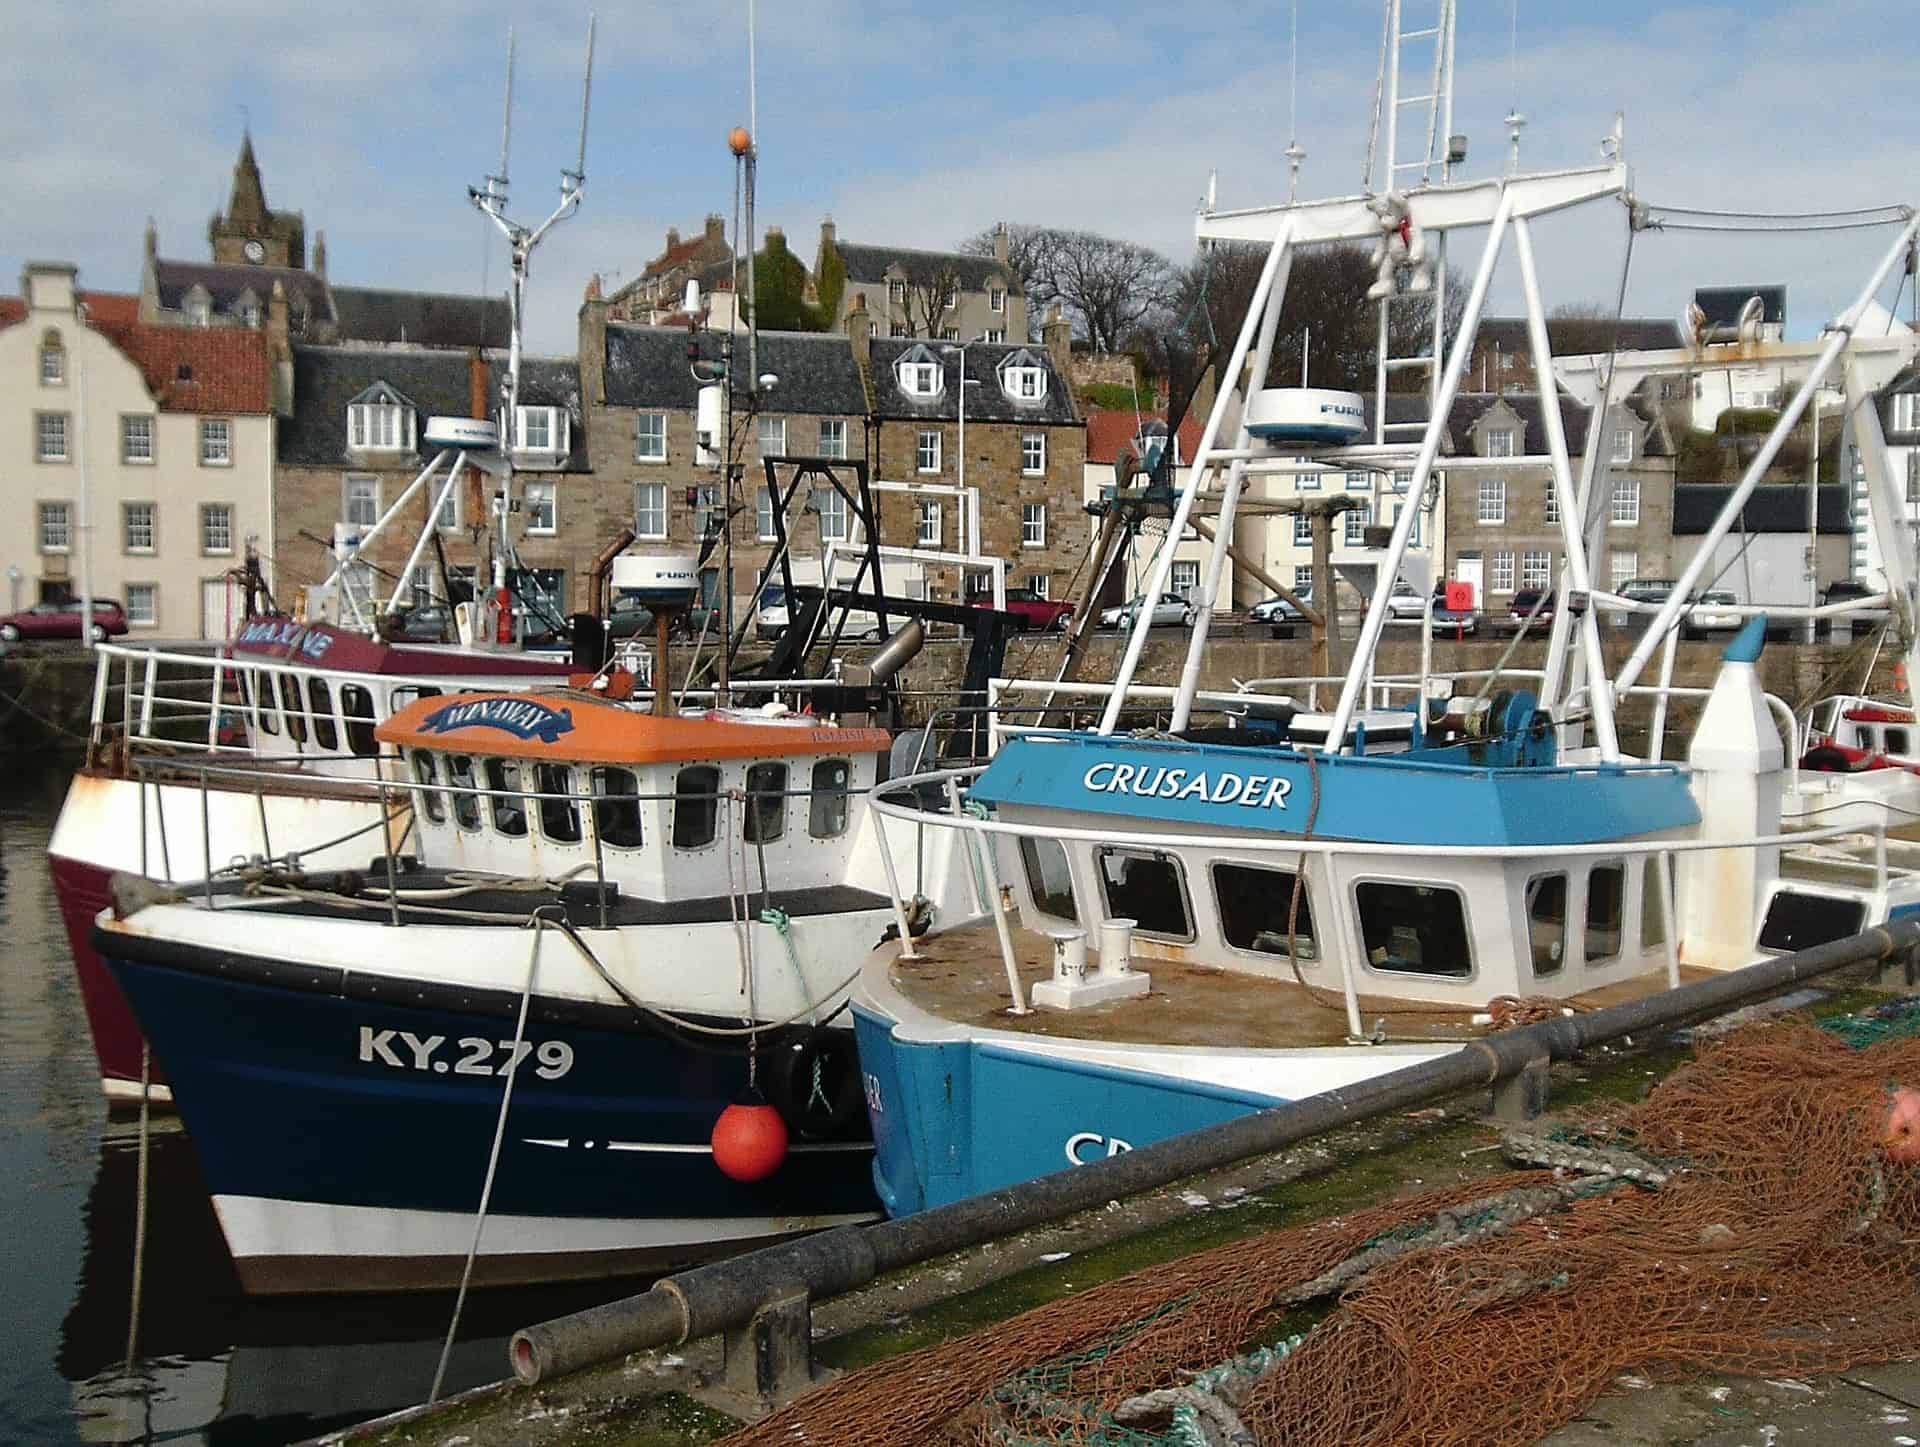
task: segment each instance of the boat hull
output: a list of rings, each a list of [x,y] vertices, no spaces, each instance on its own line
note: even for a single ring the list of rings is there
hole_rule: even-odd
[[[360,975],[346,991],[327,983],[337,973],[263,956],[239,957],[101,930],[102,952],[173,1075],[174,1089],[245,1289],[260,1293],[390,1291],[456,1285],[473,1231],[514,1040],[518,992],[426,986]],[[797,1140],[774,1175],[752,1185],[731,1180],[716,1167],[708,1140],[716,1117],[746,1086],[747,1062],[739,1050],[640,1024],[629,1009],[535,996],[531,1003],[474,1280],[486,1283],[530,1282],[661,1269],[740,1245],[868,1218],[878,1212],[870,1178],[871,1146],[857,1108],[841,1139]]]

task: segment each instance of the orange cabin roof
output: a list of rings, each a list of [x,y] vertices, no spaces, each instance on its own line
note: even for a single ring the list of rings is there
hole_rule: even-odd
[[[779,721],[712,712],[700,717],[659,717],[574,693],[478,693],[423,698],[405,707],[375,729],[378,740],[399,747],[565,763],[629,765],[706,761],[734,758],[879,752],[890,746],[891,736],[884,729],[836,727],[790,715]]]

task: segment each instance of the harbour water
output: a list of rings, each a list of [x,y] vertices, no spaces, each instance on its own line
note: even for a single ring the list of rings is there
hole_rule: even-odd
[[[452,1306],[451,1293],[381,1298],[249,1300],[238,1289],[186,1135],[172,1115],[155,1114],[150,1134],[149,1217],[137,1330],[129,1347],[139,1147],[138,1111],[109,1110],[100,1094],[86,1024],[46,866],[46,846],[66,785],[65,771],[52,764],[18,768],[0,783],[0,1222],[0,1295],[10,1314],[10,1348],[0,1355],[0,1443],[280,1444],[419,1401],[428,1391]],[[621,1293],[627,1283],[471,1295],[448,1371],[448,1392],[503,1376],[506,1338],[517,1326]]]

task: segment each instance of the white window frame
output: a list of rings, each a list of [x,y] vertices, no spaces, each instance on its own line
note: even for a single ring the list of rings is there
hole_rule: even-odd
[[[847,421],[843,418],[821,418],[818,422],[817,455],[823,458],[844,461],[847,457]]]
[[[1041,548],[1046,546],[1047,534],[1047,509],[1044,503],[1023,503],[1021,507],[1021,547],[1026,548]]]
[[[41,386],[65,386],[65,346],[57,340],[50,343],[44,341],[39,350],[39,377]]]
[[[821,542],[845,542],[851,537],[850,515],[846,500],[831,485],[823,485],[815,490],[820,499],[819,524]]]
[[[1344,543],[1348,546],[1364,546],[1364,529],[1372,524],[1372,511],[1370,507],[1348,508],[1343,514],[1344,523],[1343,536]]]
[[[988,303],[990,312],[997,315],[1006,312],[1006,292],[1004,288],[994,287],[988,287]]]
[[[725,514],[720,487],[716,485],[699,485],[694,490],[695,539],[703,539],[711,532],[718,533],[719,527],[715,525],[724,523]]]
[[[1634,433],[1631,428],[1620,427],[1613,429],[1611,462],[1620,464],[1631,463],[1634,458]]]
[[[666,539],[669,534],[669,516],[666,484],[657,482],[643,482],[635,484],[634,516],[636,537],[643,540],[657,541]],[[657,527],[652,525],[657,518]]]
[[[1046,573],[1037,573],[1026,576],[1025,585],[1038,599],[1046,600],[1050,599],[1050,593],[1051,575]]]
[[[1558,525],[1560,519],[1557,490],[1550,476],[1545,483],[1545,493],[1544,516],[1546,523]]]
[[[1022,476],[1041,476],[1045,474],[1047,465],[1047,435],[1040,431],[1029,431],[1021,435]]]
[[[70,457],[71,429],[70,416],[67,412],[43,411],[35,413],[35,460],[42,463],[66,463]],[[53,435],[57,430],[57,440]]]
[[[522,515],[525,520],[525,533],[530,536],[551,536],[557,533],[557,514],[558,486],[556,480],[528,480],[524,485],[522,496]]]
[[[1015,366],[1002,369],[1002,384],[1006,397],[1016,401],[1032,402],[1044,400],[1047,392],[1047,376],[1044,368],[1029,366]]]
[[[1393,472],[1392,487],[1393,491],[1403,493],[1410,489],[1413,475],[1413,469],[1398,469]]]
[[[1169,597],[1185,600],[1200,585],[1200,564],[1197,560],[1177,559],[1171,564],[1169,576]]]
[[[932,499],[920,499],[917,505],[916,546],[940,547],[944,539],[943,526],[943,508],[940,501]]]
[[[1297,595],[1311,590],[1313,579],[1313,569],[1311,564],[1295,564],[1293,590]]]
[[[414,448],[414,410],[400,403],[352,403],[348,409],[348,437],[350,450],[356,452],[402,452]]]
[[[906,298],[906,283],[902,280],[897,279],[888,281],[888,300],[891,305],[904,305]]]
[[[121,418],[121,462],[128,465],[149,466],[155,462],[155,417],[151,414],[123,414]]]
[[[777,532],[774,525],[774,491],[772,485],[762,484],[755,491],[755,537],[758,542],[777,542]]]
[[[127,582],[125,586],[125,612],[129,625],[135,627],[157,627],[159,619],[159,585],[153,582]],[[137,600],[143,590],[148,596],[149,606],[143,617]]]
[[[340,520],[348,527],[370,527],[382,514],[382,480],[376,476],[349,474],[343,480]],[[355,505],[357,500],[367,505],[369,515],[363,519],[355,517]],[[363,487],[367,493],[365,497],[356,499],[356,487]]]
[[[1520,560],[1520,587],[1530,589],[1545,589],[1552,586],[1552,555],[1550,551],[1529,549],[1522,552]]]
[[[663,412],[642,412],[635,416],[635,460],[644,463],[664,463],[668,460],[667,439],[667,414]]]
[[[1316,471],[1293,474],[1295,491],[1322,491],[1324,473]],[[1294,463],[1308,463],[1312,459],[1304,457],[1293,458]]]
[[[1409,547],[1421,547],[1421,522],[1420,509],[1417,503],[1401,502],[1395,504],[1392,515],[1394,526],[1397,527],[1403,512],[1409,507],[1414,507],[1415,514],[1409,533]]]
[[[937,474],[942,470],[943,452],[943,434],[940,428],[923,428],[918,431],[916,442],[916,472],[923,474]]]
[[[1491,428],[1485,434],[1486,451],[1483,455],[1493,458],[1512,458],[1515,454],[1515,436],[1513,428]]]
[[[1006,340],[1006,328],[991,328],[982,333],[981,340],[989,344],[1004,344]]]
[[[1491,593],[1512,594],[1515,590],[1515,553],[1510,550],[1495,550],[1489,555],[1487,591]]]
[[[130,555],[150,555],[157,550],[157,503],[145,500],[121,502],[122,551]],[[142,524],[136,520],[140,509],[144,509],[144,541],[137,541],[142,535]]]
[[[1483,526],[1505,525],[1507,512],[1506,501],[1506,483],[1503,477],[1482,475],[1478,480],[1476,495],[1476,524]]]
[[[1609,591],[1618,593],[1623,585],[1638,576],[1638,554],[1636,550],[1612,549],[1609,553]]]
[[[565,407],[550,406],[521,406],[516,409],[515,428],[515,450],[537,455],[563,456],[570,452],[570,415]],[[544,429],[546,439],[537,443],[530,440],[536,422]]]
[[[66,500],[42,500],[36,504],[36,524],[39,553],[63,555],[71,552],[73,511],[73,504]],[[59,541],[50,543],[49,536],[57,534]]]
[[[1640,482],[1638,478],[1617,476],[1612,479],[1609,515],[1609,526],[1637,526],[1640,520]]]
[[[1897,394],[1892,398],[1891,429],[1898,431],[1909,431],[1920,430],[1920,393],[1906,392]]]
[[[896,366],[896,374],[901,390],[911,396],[926,397],[938,397],[944,390],[943,368],[931,361],[903,360]]]
[[[1371,490],[1371,474],[1364,470],[1348,470],[1344,476],[1344,490],[1350,493],[1366,492]]]
[[[227,467],[232,465],[232,424],[228,418],[201,418],[198,424],[198,442],[199,462],[200,466]]]
[[[203,502],[199,509],[201,554],[208,556],[224,556],[233,554],[233,521],[234,509],[232,504]],[[224,543],[218,540],[219,536],[224,536]]]
[[[762,415],[756,421],[756,441],[758,454],[761,458],[783,456],[787,455],[787,420],[783,417],[772,417]]]
[[[1295,546],[1310,546],[1312,541],[1310,516],[1302,511],[1293,515],[1293,541]]]

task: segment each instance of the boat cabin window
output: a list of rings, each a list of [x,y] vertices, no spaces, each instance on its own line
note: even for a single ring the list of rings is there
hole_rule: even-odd
[[[1068,922],[1077,921],[1071,876],[1066,852],[1058,840],[1023,836],[1019,840],[1019,849],[1034,906],[1041,913]]]
[[[788,766],[783,763],[758,763],[748,767],[745,776],[746,801],[743,838],[749,843],[768,843],[780,839],[784,833],[787,809]]]
[[[472,760],[469,756],[449,754],[443,759],[451,800],[451,807],[455,821],[462,829],[476,831],[481,827],[479,798],[475,792],[475,778]]]
[[[1854,746],[1869,751],[1873,751],[1875,747],[1873,731],[1870,727],[1864,724],[1856,724]]]
[[[1101,847],[1096,855],[1108,918],[1133,918],[1138,933],[1182,941],[1194,939],[1194,929],[1181,866],[1175,858],[1163,852]]]
[[[1588,875],[1584,953],[1585,962],[1589,965],[1610,961],[1620,955],[1622,946],[1625,898],[1625,868],[1622,863],[1595,864]]]
[[[1368,880],[1356,885],[1356,900],[1368,965],[1377,970],[1465,978],[1473,974],[1463,895],[1447,886]]]
[[[582,836],[580,820],[573,801],[574,789],[572,768],[564,765],[539,764],[535,773],[537,792],[542,795],[539,805],[542,835],[554,843],[578,843]]]
[[[303,744],[306,739],[305,717],[300,692],[298,680],[290,674],[282,674],[279,678],[279,685],[288,733],[297,744]]]
[[[1318,957],[1308,890],[1301,876],[1291,872],[1244,865],[1221,863],[1212,866],[1214,888],[1223,935],[1228,945],[1247,952],[1287,956],[1290,936],[1297,946],[1297,959],[1312,960]]]
[[[1530,947],[1532,973],[1536,977],[1558,974],[1565,962],[1566,929],[1567,876],[1564,872],[1531,877],[1526,883],[1526,916]]]
[[[1642,949],[1649,950],[1662,945],[1667,938],[1666,923],[1666,893],[1663,885],[1671,882],[1671,873],[1663,873],[1662,863],[1658,857],[1648,856],[1644,863],[1640,937]]]
[[[412,772],[417,782],[424,787],[416,791],[416,795],[429,821],[439,823],[445,820],[445,807],[439,790],[434,786],[437,782],[434,754],[424,750],[415,750],[412,755]]]
[[[672,834],[674,847],[682,849],[700,848],[712,844],[717,834],[720,771],[717,767],[703,765],[682,768],[676,776]]]
[[[1830,942],[1858,932],[1865,927],[1866,907],[1863,901],[1782,890],[1770,900],[1759,936],[1760,947],[1771,950],[1795,951]]]
[[[639,849],[643,842],[642,819],[638,786],[632,771],[624,768],[596,767],[592,772],[592,790],[595,797],[594,818],[596,831],[603,845],[620,849]]]
[[[809,814],[809,833],[816,838],[835,838],[846,832],[849,816],[850,763],[843,759],[825,759],[814,763],[811,778],[811,796]]]
[[[340,688],[340,706],[345,720],[348,745],[354,756],[373,757],[378,753],[378,743],[375,737],[375,713],[373,697],[369,689],[359,684],[342,684]]]
[[[324,679],[315,676],[308,680],[308,694],[312,709],[314,737],[317,747],[330,751],[338,750],[338,737],[333,715],[333,702],[330,688]]]
[[[1908,728],[1901,726],[1887,726],[1883,732],[1885,752],[1896,754],[1906,754],[1910,752],[1910,734]]]
[[[496,758],[484,760],[483,768],[487,787],[491,792],[488,800],[494,829],[501,834],[512,837],[523,837],[527,832],[526,803],[521,793],[520,766],[516,763]]]
[[[249,671],[243,675],[250,701],[257,711],[260,729],[266,734],[277,735],[280,731],[277,705],[274,694],[271,675]]]

